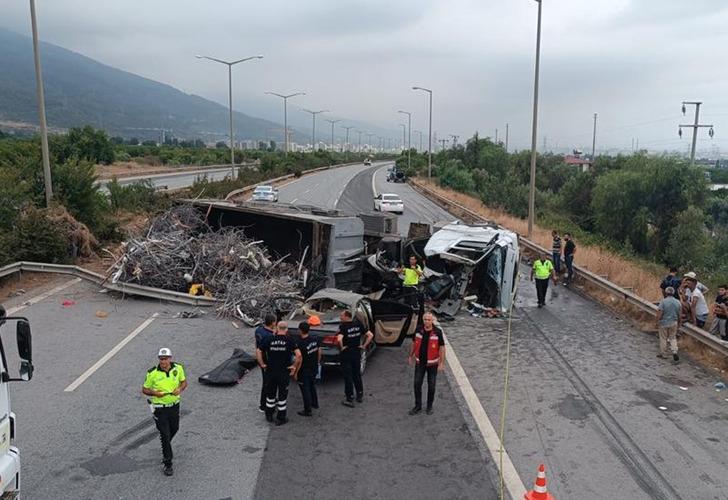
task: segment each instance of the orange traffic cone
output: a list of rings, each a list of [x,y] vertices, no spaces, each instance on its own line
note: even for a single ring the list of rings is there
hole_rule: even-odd
[[[525,500],[555,500],[553,496],[547,492],[546,480],[545,473],[545,467],[542,463],[539,467],[536,481],[533,489],[525,494],[524,497]]]

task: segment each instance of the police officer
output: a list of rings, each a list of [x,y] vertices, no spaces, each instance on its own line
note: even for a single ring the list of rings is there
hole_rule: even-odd
[[[407,303],[411,305],[416,305],[417,301],[417,297],[419,290],[419,281],[423,274],[422,268],[418,265],[416,256],[413,255],[409,257],[409,267],[400,267],[397,271],[404,275],[403,284],[405,288]]]
[[[299,329],[300,337],[298,343],[299,350],[301,351],[302,361],[296,376],[297,381],[300,388],[304,405],[304,410],[296,412],[302,416],[312,416],[311,408],[318,409],[318,402],[315,384],[315,379],[322,355],[320,347],[320,341],[318,337],[309,336],[310,326],[309,322],[305,321],[299,324]]]
[[[367,330],[361,322],[354,318],[350,310],[343,310],[340,316],[341,321],[336,339],[340,349],[340,363],[345,381],[345,400],[341,403],[348,407],[354,407],[354,389],[356,389],[356,401],[362,403],[364,391],[360,368],[361,356],[362,351],[366,351],[373,338],[372,332]],[[364,343],[360,340],[364,334],[365,338]]]
[[[295,341],[289,335],[286,321],[280,321],[277,325],[275,335],[263,339],[260,346],[256,351],[257,359],[259,366],[266,371],[266,418],[269,422],[273,422],[273,416],[277,408],[276,426],[287,424],[287,398],[290,379],[297,371],[301,363],[301,353]],[[290,360],[295,356],[292,364]]]
[[[555,284],[557,279],[555,274],[553,265],[551,261],[547,259],[545,252],[541,252],[536,260],[534,260],[530,275],[530,280],[533,281],[535,276],[538,306],[540,308],[546,305],[546,298],[549,282],[549,278],[552,278]]]
[[[180,394],[188,387],[183,366],[172,361],[172,351],[168,348],[161,348],[158,353],[159,364],[148,370],[142,390],[143,394],[150,397],[148,401],[151,405],[156,426],[159,431],[163,454],[164,474],[168,476],[173,476],[172,462],[173,458],[171,442],[179,428],[179,412]]]
[[[415,405],[409,412],[410,416],[420,413],[422,409],[422,387],[425,374],[427,374],[428,388],[426,414],[432,414],[435,393],[437,372],[444,370],[445,360],[445,352],[444,335],[442,329],[434,323],[434,316],[430,311],[423,315],[423,325],[417,329],[408,358],[408,364],[412,364],[413,359],[416,363],[415,368],[414,385]]]
[[[254,333],[255,337],[255,344],[257,350],[264,338],[274,335],[276,326],[276,316],[270,313],[267,313],[264,318],[264,324],[257,327]],[[260,412],[265,412],[266,405],[265,404],[265,393],[266,389],[265,370],[261,368],[262,383],[261,387],[259,409]]]

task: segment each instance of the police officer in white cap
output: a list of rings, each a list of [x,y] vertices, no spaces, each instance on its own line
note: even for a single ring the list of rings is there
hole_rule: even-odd
[[[161,348],[158,353],[159,363],[147,371],[146,378],[141,392],[149,397],[148,401],[151,405],[156,426],[160,434],[163,456],[164,474],[170,477],[173,473],[172,461],[173,457],[171,442],[179,428],[179,411],[180,395],[187,387],[186,376],[182,365],[172,361],[172,351],[168,348]]]

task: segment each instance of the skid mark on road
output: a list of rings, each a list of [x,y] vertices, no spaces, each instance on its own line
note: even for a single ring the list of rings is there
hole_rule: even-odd
[[[39,302],[76,284],[81,282],[81,278],[74,278],[50,290],[32,298],[21,305],[11,308],[6,312],[9,317],[24,309]]]
[[[82,384],[87,379],[125,346],[129,342],[145,329],[158,317],[158,313],[154,313],[151,317],[147,319],[141,324],[100,359],[67,387],[64,390],[64,392],[72,392]]]

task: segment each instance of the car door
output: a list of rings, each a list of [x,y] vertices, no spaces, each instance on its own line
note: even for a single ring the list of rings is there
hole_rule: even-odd
[[[412,335],[416,326],[415,314],[411,306],[397,302],[385,300],[369,300],[371,314],[373,323],[370,328],[374,335],[374,340],[378,346],[400,346],[406,337]]]

